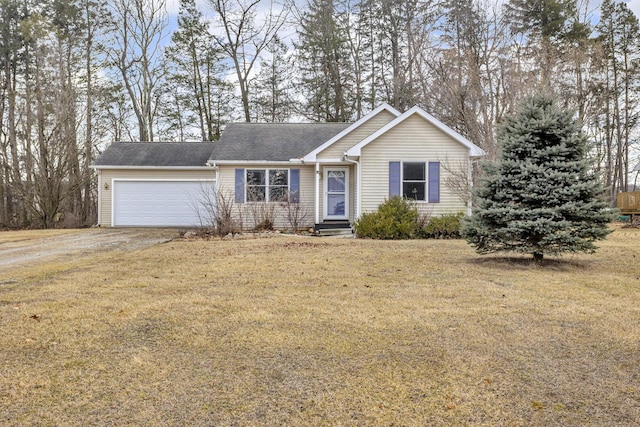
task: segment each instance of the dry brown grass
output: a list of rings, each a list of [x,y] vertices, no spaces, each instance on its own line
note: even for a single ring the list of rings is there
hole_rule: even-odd
[[[597,254],[551,259],[542,267],[521,258],[479,257],[462,241],[413,241],[393,242],[291,237],[228,241],[175,241],[128,254],[106,253],[17,272],[0,280],[0,424],[11,425],[528,425],[639,425],[640,416],[640,229],[616,229]]]
[[[57,229],[55,230],[24,230],[7,232],[9,231],[0,231],[0,244],[7,244],[15,242],[33,240],[56,236],[68,234],[72,234],[81,233],[86,230],[76,229]]]

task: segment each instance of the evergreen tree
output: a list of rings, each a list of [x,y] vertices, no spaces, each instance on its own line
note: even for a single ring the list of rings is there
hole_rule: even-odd
[[[160,112],[165,122],[167,137],[173,135],[181,140],[192,139],[206,141],[214,141],[219,139],[221,132],[220,126],[230,119],[233,104],[226,101],[233,93],[233,86],[223,79],[229,68],[224,65],[222,52],[215,47],[213,36],[209,33],[209,24],[198,9],[195,0],[180,0],[180,10],[178,16],[178,27],[172,35],[171,44],[164,50],[168,71],[164,88],[163,103]],[[223,117],[218,115],[218,102],[221,97],[225,98],[225,104],[229,107],[223,110]],[[195,128],[200,132],[194,133]]]
[[[399,110],[404,111],[419,103],[418,95],[420,91],[421,81],[426,73],[425,63],[431,60],[429,31],[437,31],[434,24],[440,19],[442,2],[436,2],[425,0],[361,0],[359,5],[360,13],[360,29],[363,33],[362,47],[363,51],[361,60],[365,66],[362,74],[368,74],[369,83],[367,89],[369,101],[375,106],[381,101],[387,102]]]
[[[319,122],[345,122],[351,120],[354,112],[354,101],[351,96],[350,89],[353,80],[348,47],[346,30],[343,24],[344,17],[335,0],[309,0],[307,11],[302,15],[298,32],[299,42],[296,46],[297,50],[301,76],[301,82],[300,86],[305,99],[302,113],[309,119]]]
[[[601,6],[601,18],[596,28],[599,35],[596,40],[600,47],[601,56],[599,73],[594,84],[595,92],[599,98],[599,109],[593,117],[594,127],[600,131],[603,149],[601,163],[604,170],[605,185],[610,189],[611,200],[615,200],[617,191],[628,191],[629,161],[629,153],[640,118],[638,111],[639,100],[638,96],[640,72],[640,24],[638,19],[626,4],[605,0]]]
[[[553,76],[553,70],[557,62],[562,56],[557,50],[563,39],[573,30],[572,20],[576,13],[576,0],[511,0],[505,5],[508,18],[511,22],[512,31],[517,34],[522,34],[526,36],[532,49],[538,51],[537,55],[540,68],[540,76],[541,82],[545,87],[550,87]]]
[[[506,5],[507,11],[512,21],[513,28],[516,32],[529,33],[535,37],[547,40],[561,38],[566,30],[566,22],[572,14],[576,7],[576,0],[510,0]]]
[[[255,80],[255,87],[254,108],[256,121],[271,122],[285,122],[290,119],[294,111],[296,102],[293,93],[293,64],[289,56],[287,46],[276,36],[265,51],[271,58],[261,60],[261,68]]]
[[[603,189],[598,177],[593,172],[591,160],[587,156],[587,141],[570,113],[562,110],[548,97],[537,96],[527,100],[516,114],[507,118],[498,130],[498,140],[502,150],[496,162],[485,167],[486,176],[476,192],[476,206],[471,217],[466,219],[461,233],[471,245],[481,254],[505,251],[532,254],[536,261],[542,261],[544,254],[557,255],[568,252],[595,252],[594,241],[602,239],[609,233],[607,224],[611,219],[610,213],[605,209],[607,205],[601,197]]]

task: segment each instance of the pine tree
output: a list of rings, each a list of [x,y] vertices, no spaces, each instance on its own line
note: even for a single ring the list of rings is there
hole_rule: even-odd
[[[291,118],[296,103],[293,92],[293,64],[288,52],[287,46],[276,36],[265,51],[270,57],[262,60],[260,70],[255,79],[254,85],[255,89],[254,103],[255,121],[260,122],[286,122]]]
[[[346,122],[352,119],[355,104],[350,89],[353,80],[346,32],[343,13],[338,7],[338,2],[334,0],[309,0],[307,9],[301,17],[298,33],[299,41],[296,45],[301,76],[300,87],[305,100],[302,107],[302,113],[309,119],[319,122]]]
[[[485,178],[476,191],[475,207],[472,216],[464,221],[462,236],[482,254],[506,251],[532,254],[535,261],[542,261],[544,254],[555,255],[579,252],[593,253],[596,249],[594,241],[602,239],[609,233],[607,225],[612,216],[606,209],[607,205],[602,197],[603,189],[598,176],[593,172],[592,162],[587,156],[587,141],[570,113],[560,109],[550,97],[536,96],[524,102],[516,114],[507,118],[498,130],[498,141],[502,150],[496,162],[487,164]]]
[[[224,64],[222,53],[215,45],[209,30],[209,24],[197,7],[195,0],[180,0],[180,9],[177,21],[178,27],[173,33],[170,44],[165,51],[165,58],[167,62],[167,75],[164,87],[163,101],[160,112],[164,119],[166,128],[165,132],[170,139],[172,133],[181,140],[192,139],[206,141],[214,141],[219,139],[221,132],[220,125],[229,119],[233,105],[224,101],[228,106],[223,112],[224,118],[217,114],[219,97],[230,98],[233,94],[233,88],[230,83],[223,81],[228,69]],[[198,134],[190,134],[189,130],[199,129]]]
[[[550,87],[554,75],[553,71],[557,61],[562,57],[557,48],[573,27],[571,22],[576,13],[577,4],[576,0],[511,0],[505,5],[507,17],[511,22],[511,28],[514,33],[525,35],[534,51],[538,51],[538,63],[540,67],[540,78],[543,85]]]
[[[601,108],[594,114],[593,119],[602,132],[603,150],[601,163],[604,169],[605,184],[610,190],[610,198],[615,201],[617,191],[629,191],[628,184],[630,147],[634,140],[633,135],[639,123],[638,105],[639,101],[638,95],[640,72],[640,23],[638,19],[625,3],[619,3],[612,0],[604,0],[601,6],[601,18],[596,28],[599,35],[596,40],[601,49],[600,72],[596,81],[596,86]]]

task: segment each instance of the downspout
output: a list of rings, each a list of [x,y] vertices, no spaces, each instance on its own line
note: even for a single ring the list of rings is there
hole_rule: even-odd
[[[359,161],[349,159],[346,152],[343,155],[343,161],[356,165],[356,175],[357,179],[356,186],[356,203],[355,216],[354,220],[358,220],[360,216],[361,204],[361,170]]]
[[[319,162],[316,162],[315,165],[315,224],[319,224],[320,220],[319,219],[319,214],[320,196],[319,191],[320,193],[320,166]]]
[[[97,225],[99,228],[102,224],[102,216],[101,212],[102,202],[102,186],[104,185],[102,181],[102,170],[98,168],[98,191],[97,212]]]
[[[471,159],[471,157],[469,157],[468,162],[468,178],[469,186],[468,190],[470,194],[469,199],[467,203],[467,216],[471,216],[472,214],[473,192],[473,163],[474,163]]]
[[[219,187],[219,169],[215,161],[208,160],[205,165],[210,167],[214,170],[215,174],[215,190],[217,193],[217,191]]]

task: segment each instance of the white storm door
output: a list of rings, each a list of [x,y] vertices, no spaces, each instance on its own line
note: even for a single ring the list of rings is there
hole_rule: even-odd
[[[324,167],[324,219],[329,220],[344,220],[348,219],[349,209],[349,170],[345,167]]]

